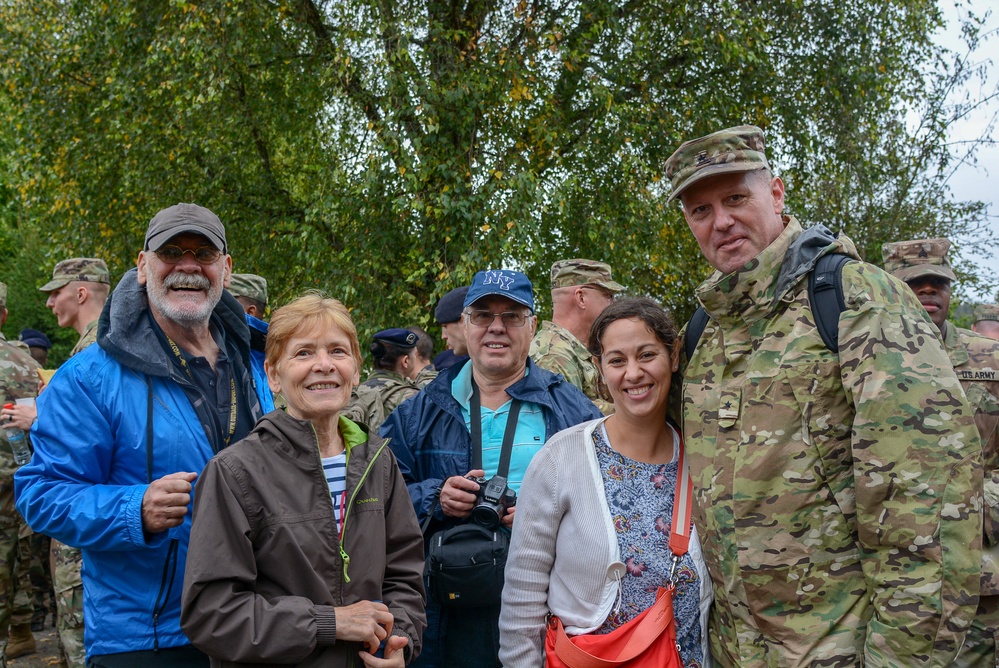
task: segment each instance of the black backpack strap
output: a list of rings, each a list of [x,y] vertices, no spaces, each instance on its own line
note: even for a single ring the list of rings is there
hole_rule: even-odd
[[[698,306],[697,310],[693,314],[687,324],[685,331],[685,356],[687,360],[691,359],[703,332],[709,319],[707,314],[703,306]]]
[[[834,253],[821,256],[809,276],[809,300],[820,336],[828,349],[838,355],[838,324],[840,315],[846,308],[842,284],[842,267],[853,259],[849,255]]]

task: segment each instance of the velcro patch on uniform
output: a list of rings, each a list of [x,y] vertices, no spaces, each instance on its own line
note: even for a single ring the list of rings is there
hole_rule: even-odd
[[[996,371],[986,370],[958,370],[958,376],[959,380],[972,381],[994,381],[999,380],[999,377]]]

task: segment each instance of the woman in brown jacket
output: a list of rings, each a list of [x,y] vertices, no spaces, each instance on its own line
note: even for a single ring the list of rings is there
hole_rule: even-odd
[[[218,454],[206,467],[195,489],[194,518],[184,584],[182,627],[193,643],[212,657],[212,666],[271,665],[403,667],[418,655],[425,622],[423,583],[423,541],[406,487],[387,443],[339,414],[360,377],[357,333],[347,309],[337,301],[309,293],[274,313],[268,335],[265,366],[272,391],[284,394],[288,412],[274,411],[263,417],[244,440]]]

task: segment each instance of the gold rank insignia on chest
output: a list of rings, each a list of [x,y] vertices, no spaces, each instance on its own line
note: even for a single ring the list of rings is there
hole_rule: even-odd
[[[964,381],[994,381],[999,380],[999,372],[988,370],[982,370],[962,369],[957,371],[958,379]]]

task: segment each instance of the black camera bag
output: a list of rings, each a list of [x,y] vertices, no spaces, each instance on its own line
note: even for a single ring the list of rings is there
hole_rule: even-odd
[[[509,546],[510,532],[501,526],[491,529],[472,521],[434,533],[429,540],[426,564],[426,575],[428,579],[428,595],[442,607],[466,608],[499,605],[504,581],[504,572]],[[513,441],[520,410],[521,402],[515,398],[510,407],[500,455],[497,475],[508,476]],[[473,379],[471,403],[471,433],[473,444],[473,469],[482,469],[481,408],[478,388]],[[440,492],[439,487],[435,501],[422,527],[425,533],[439,502]]]
[[[467,607],[496,606],[500,603],[510,537],[509,532],[503,528],[489,529],[473,521],[435,533],[430,540],[426,566],[429,579],[429,595],[441,606],[458,608]]]

